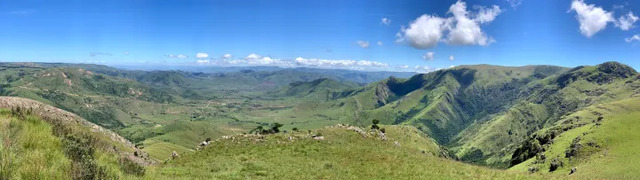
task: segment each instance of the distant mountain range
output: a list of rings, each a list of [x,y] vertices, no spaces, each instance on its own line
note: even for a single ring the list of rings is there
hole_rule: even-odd
[[[400,136],[413,136],[417,133],[426,135],[438,150],[432,153],[470,163],[517,171],[542,172],[568,172],[575,167],[590,169],[579,177],[621,178],[635,177],[639,175],[618,176],[593,168],[608,165],[619,168],[609,170],[615,172],[639,170],[635,166],[623,167],[620,157],[640,158],[630,152],[636,149],[633,129],[629,128],[638,126],[640,90],[640,75],[631,67],[615,62],[607,62],[599,65],[570,68],[543,65],[516,67],[481,65],[462,66],[410,76],[388,72],[368,72],[310,69],[284,69],[260,71],[245,69],[239,71],[210,73],[183,71],[156,71],[124,70],[98,65],[14,63],[0,63],[0,95],[30,98],[77,114],[92,122],[116,132],[144,149],[155,160],[165,160],[172,151],[190,154],[189,159],[199,159],[199,152],[194,153],[195,146],[207,137],[219,138],[226,135],[246,133],[258,126],[267,127],[277,122],[286,131],[312,130],[332,125],[347,123],[367,129],[375,119],[393,129],[399,127],[411,127],[415,133],[402,132]],[[593,160],[600,156],[610,161]],[[334,137],[348,137],[342,134]]]

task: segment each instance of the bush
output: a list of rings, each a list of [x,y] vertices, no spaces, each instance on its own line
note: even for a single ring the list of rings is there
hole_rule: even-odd
[[[552,172],[558,169],[558,168],[563,166],[563,162],[560,160],[558,160],[557,158],[555,159],[550,163],[550,167],[549,172]]]
[[[378,127],[379,120],[375,119],[371,122],[374,124],[371,125],[371,129],[380,129],[379,125]]]

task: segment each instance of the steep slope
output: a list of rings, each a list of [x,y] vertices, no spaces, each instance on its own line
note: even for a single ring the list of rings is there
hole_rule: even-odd
[[[429,134],[440,143],[455,153],[457,157],[464,161],[481,164],[487,164],[499,167],[507,167],[516,148],[530,135],[540,129],[551,126],[563,116],[594,104],[604,103],[631,97],[638,92],[638,83],[636,70],[625,65],[614,62],[608,62],[597,66],[584,66],[571,69],[549,66],[504,67],[484,65],[463,66],[415,76],[409,79],[399,79],[393,78],[366,86],[360,91],[346,98],[315,106],[314,110],[328,109],[325,114],[329,117],[339,117],[338,121],[366,125],[373,119],[377,119],[386,124],[403,124],[412,125]],[[330,109],[339,106],[342,112]]]
[[[114,133],[66,111],[28,99],[12,97],[0,97],[0,133],[2,140],[0,144],[0,160],[2,164],[0,170],[0,177],[12,179],[72,179],[119,179],[127,177],[133,178],[144,175],[146,169],[141,165],[150,163],[142,152],[125,139]]]
[[[571,175],[581,179],[636,179],[640,178],[638,163],[640,159],[636,152],[640,151],[636,137],[640,136],[637,130],[640,126],[640,97],[636,97],[618,101],[590,106],[567,116],[550,127],[541,130],[536,133],[540,137],[544,134],[555,134],[549,140],[541,141],[534,138],[528,139],[541,149],[537,152],[533,153],[533,157],[511,168],[513,170],[526,171],[530,169],[544,174],[549,173],[569,174],[571,169],[578,169]],[[524,155],[524,147],[533,150],[533,146],[528,147],[520,146],[523,153],[515,154],[514,159],[516,155]],[[550,169],[554,161],[558,168]]]
[[[552,125],[564,116],[591,105],[609,102],[636,96],[639,92],[640,82],[637,77],[636,71],[625,65],[613,62],[609,62],[596,66],[588,66],[575,68],[556,77],[552,77],[528,85],[529,96],[520,100],[506,111],[498,114],[488,121],[475,123],[459,135],[454,145],[459,145],[459,148],[451,148],[458,152],[459,158],[475,154],[483,158],[469,158],[469,160],[491,164],[498,163],[503,165],[510,160],[509,158],[517,145],[534,132]]]
[[[304,179],[422,179],[472,178],[477,179],[513,178],[542,178],[543,176],[497,170],[474,166],[438,157],[439,149],[435,142],[426,137],[413,127],[405,126],[383,126],[387,132],[383,139],[378,132],[370,133],[366,130],[360,134],[361,129],[357,127],[337,125],[316,130],[310,133],[304,132],[299,132],[261,136],[253,135],[245,135],[231,136],[217,140],[201,151],[169,161],[164,165],[156,169],[156,174],[148,176],[152,178],[185,179]]]

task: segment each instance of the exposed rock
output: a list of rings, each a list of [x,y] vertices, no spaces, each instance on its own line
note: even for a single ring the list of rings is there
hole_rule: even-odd
[[[173,151],[171,155],[172,159],[175,159],[179,157],[179,154],[175,151]]]

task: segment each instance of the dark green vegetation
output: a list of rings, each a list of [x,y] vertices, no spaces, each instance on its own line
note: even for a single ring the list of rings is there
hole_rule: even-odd
[[[126,71],[103,66],[58,64],[2,64],[0,74],[0,91],[3,95],[27,97],[70,111],[117,132],[140,147],[156,160],[165,161],[174,150],[182,156],[163,165],[146,169],[146,176],[153,178],[221,178],[225,179],[268,178],[336,179],[340,177],[362,178],[371,176],[376,178],[399,177],[415,178],[427,176],[443,178],[511,178],[519,176],[525,178],[612,178],[617,179],[638,178],[635,151],[635,127],[639,120],[640,77],[634,69],[614,61],[594,66],[583,66],[570,69],[552,66],[507,67],[484,65],[462,66],[404,78],[391,77],[364,85],[357,80],[344,78],[348,73],[303,71],[292,69],[269,71],[246,71],[219,73],[203,73],[179,71]],[[352,124],[374,136],[364,137],[357,131],[340,127],[322,128],[338,124]],[[203,150],[195,151],[197,145],[207,138],[223,138]],[[488,166],[522,172],[482,168],[477,165]],[[401,137],[415,137],[405,141]],[[380,134],[384,131],[386,141]],[[454,160],[475,164],[469,165]]]
[[[571,69],[549,66],[503,67],[483,65],[458,67],[415,76],[409,79],[390,78],[381,82],[368,85],[361,91],[345,98],[318,105],[310,111],[319,111],[337,106],[350,110],[342,113],[337,121],[352,119],[359,125],[366,125],[374,119],[378,119],[384,124],[397,124],[412,125],[429,134],[455,154],[456,157],[463,161],[500,167],[509,167],[510,163],[524,160],[534,156],[538,150],[532,148],[522,156],[517,154],[512,162],[512,154],[524,143],[528,143],[539,130],[551,127],[565,116],[589,106],[633,97],[640,93],[638,76],[635,70],[625,65],[613,62],[609,62],[596,66],[584,66]],[[544,139],[544,134],[539,134],[540,139]]]

